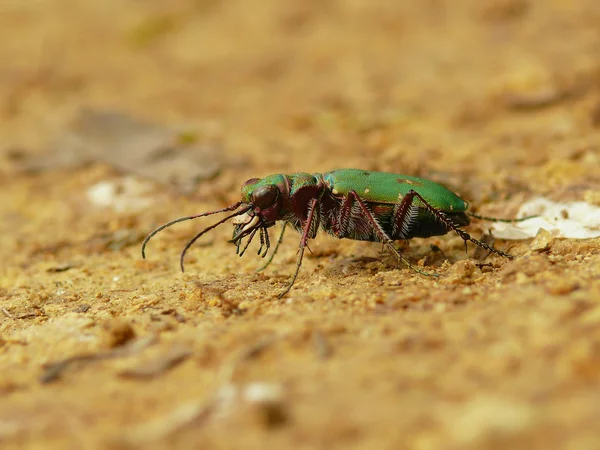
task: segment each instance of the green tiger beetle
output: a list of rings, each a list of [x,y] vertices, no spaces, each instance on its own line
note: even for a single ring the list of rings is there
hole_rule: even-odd
[[[204,234],[231,219],[234,226],[231,242],[236,245],[238,255],[242,256],[257,233],[260,239],[258,254],[265,258],[271,246],[268,229],[281,220],[283,225],[278,241],[268,261],[260,270],[264,269],[272,260],[278,249],[287,226],[290,225],[301,234],[295,270],[288,285],[279,297],[285,296],[292,287],[298,275],[308,240],[316,237],[319,228],[335,237],[364,241],[379,242],[386,246],[397,259],[416,272],[429,276],[440,276],[425,272],[411,264],[394,246],[394,241],[443,235],[453,231],[463,239],[466,245],[469,241],[490,252],[508,258],[512,256],[472,237],[460,228],[468,225],[471,217],[490,220],[512,221],[524,219],[507,220],[485,217],[467,212],[468,203],[446,188],[426,179],[397,174],[354,169],[339,169],[324,173],[274,174],[261,179],[253,178],[245,182],[241,188],[242,200],[219,210],[179,218],[164,224],[153,231],[146,237],[142,245],[142,257],[145,258],[145,248],[149,240],[159,232],[173,224],[215,214],[234,211],[221,220],[198,233],[186,244],[180,256],[180,267],[184,272],[184,258],[188,249]]]

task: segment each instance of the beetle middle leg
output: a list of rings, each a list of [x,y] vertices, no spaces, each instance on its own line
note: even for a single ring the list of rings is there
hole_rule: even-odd
[[[318,204],[318,198],[313,198],[309,201],[307,217],[303,227],[303,230],[299,246],[296,268],[292,277],[287,287],[278,297],[281,298],[287,294],[294,284],[299,272],[301,266],[305,248],[307,247],[307,241],[312,232],[315,233],[317,223],[319,216],[316,212]]]
[[[265,269],[270,265],[279,249],[281,243],[282,243],[284,235],[286,228],[289,223],[290,222],[284,221],[282,227],[281,232],[272,253],[264,265],[258,269],[257,268],[257,272],[260,272]]]
[[[396,248],[393,241],[373,215],[368,207],[365,203],[355,191],[350,191],[339,213],[339,220],[337,224],[338,230],[343,230],[346,226],[345,221],[352,220],[350,211],[355,203],[357,205],[364,219],[365,218],[369,226],[378,238],[380,242],[384,244],[394,255],[401,262],[414,271],[425,276],[434,276],[438,278],[439,274],[426,272],[416,267],[409,262]]]

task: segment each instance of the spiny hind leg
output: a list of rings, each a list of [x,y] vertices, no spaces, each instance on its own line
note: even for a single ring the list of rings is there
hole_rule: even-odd
[[[416,192],[414,191],[408,191],[410,192],[403,196],[401,200],[394,205],[391,225],[392,223],[392,231],[391,236],[395,239],[407,239],[409,238],[412,225],[418,213],[418,207],[413,202]]]
[[[411,264],[397,249],[394,245],[394,242],[388,235],[371,212],[367,206],[355,191],[350,191],[348,196],[359,205],[362,213],[367,220],[372,229],[379,239],[394,255],[401,262],[414,271],[425,276],[440,276],[437,274],[426,272]]]
[[[465,243],[465,248],[468,241],[471,242],[481,248],[504,257],[512,259],[514,256],[501,251],[485,243],[474,238],[467,233],[456,226],[444,213],[427,202],[420,194],[413,190],[412,190],[407,193],[405,197],[411,196],[411,202],[414,197],[418,198],[422,205],[432,214],[446,226],[449,231],[451,230],[458,234],[462,238]]]

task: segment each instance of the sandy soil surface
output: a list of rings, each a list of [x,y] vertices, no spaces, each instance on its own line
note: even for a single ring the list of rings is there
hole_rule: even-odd
[[[353,167],[423,176],[450,187],[472,203],[473,212],[511,218],[523,200],[540,195],[559,201],[600,198],[600,3],[596,0],[311,1],[111,0],[4,0],[0,9],[0,444],[1,448],[365,448],[407,449],[600,448],[600,239],[579,240],[544,237],[523,241],[495,241],[497,247],[518,256],[514,261],[491,255],[483,261],[455,235],[413,240],[403,250],[408,259],[442,275],[439,279],[424,278],[402,266],[376,244],[317,237],[289,296],[277,299],[294,268],[298,236],[289,232],[276,260],[265,272],[254,272],[263,262],[252,248],[243,258],[236,257],[229,224],[215,230],[190,250],[185,275],[178,271],[178,255],[187,240],[212,221],[205,219],[167,230],[150,243],[147,261],[140,258],[141,239],[161,222],[180,216],[214,210],[239,200],[239,185],[246,179],[273,173],[314,172]],[[103,162],[65,163],[48,155],[64,155],[76,116],[84,109],[117,114],[181,131],[181,140],[214,150],[208,158],[220,158],[218,173],[204,177],[191,194]],[[468,229],[476,238],[486,234],[490,224],[478,221]]]

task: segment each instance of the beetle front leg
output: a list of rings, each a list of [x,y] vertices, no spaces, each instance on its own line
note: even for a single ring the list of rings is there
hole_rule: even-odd
[[[318,217],[315,212],[318,205],[318,198],[313,198],[309,201],[307,218],[304,224],[302,235],[299,245],[299,249],[295,271],[290,282],[287,287],[277,298],[283,298],[291,289],[298,275],[302,262],[304,251],[307,245],[307,241],[311,231],[315,229],[316,225],[314,222]]]
[[[263,258],[265,257],[270,247],[270,239],[269,234],[267,228],[261,227],[260,230],[260,247],[258,250],[257,255],[261,256]]]

